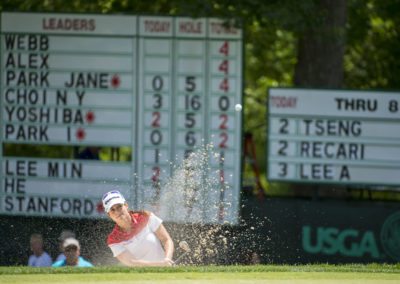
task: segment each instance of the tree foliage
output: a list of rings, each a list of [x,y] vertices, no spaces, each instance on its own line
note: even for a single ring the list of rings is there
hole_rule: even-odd
[[[354,0],[350,2],[348,28],[348,41],[347,50],[345,58],[345,86],[354,89],[400,89],[400,19],[398,11],[400,11],[400,0],[372,0],[366,1]]]
[[[0,9],[10,11],[25,11],[98,13],[155,14],[200,17],[218,17],[240,19],[237,24],[242,25],[244,32],[245,49],[244,92],[245,107],[244,130],[253,133],[257,147],[258,161],[265,172],[266,132],[267,88],[277,86],[290,86],[294,84],[295,67],[299,58],[298,43],[305,33],[312,31],[319,32],[330,12],[319,9],[321,2],[335,3],[335,0],[246,0],[169,0],[140,1],[128,0],[65,0],[3,0],[0,4]],[[400,89],[400,83],[400,16],[400,0],[348,0],[344,2],[347,8],[347,21],[342,36],[345,36],[344,61],[344,79],[342,87],[352,89]]]

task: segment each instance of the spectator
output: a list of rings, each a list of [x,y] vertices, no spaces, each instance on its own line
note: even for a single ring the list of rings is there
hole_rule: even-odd
[[[82,257],[80,255],[80,246],[79,241],[74,238],[67,238],[63,243],[63,249],[66,259],[57,261],[51,266],[54,267],[74,266],[79,267],[93,267],[93,265]]]
[[[59,240],[59,249],[61,253],[57,256],[56,261],[56,262],[60,260],[65,260],[66,258],[63,252],[63,245],[64,241],[68,238],[76,238],[75,233],[69,230],[63,230],[60,235]]]
[[[261,260],[260,257],[257,252],[252,252],[251,255],[250,259],[250,263],[254,265],[261,264]]]
[[[41,234],[32,234],[30,238],[30,247],[33,254],[29,257],[28,262],[28,266],[37,267],[47,267],[52,265],[52,260],[48,253],[44,251],[43,244],[43,238]]]
[[[100,147],[90,146],[92,147],[87,147],[83,149],[84,150],[78,153],[78,159],[98,160],[100,159],[99,154],[99,153],[101,149]]]
[[[261,260],[259,254],[257,252],[253,251],[248,251],[245,256],[244,259],[244,263],[242,264],[251,265],[256,265],[261,264]]]

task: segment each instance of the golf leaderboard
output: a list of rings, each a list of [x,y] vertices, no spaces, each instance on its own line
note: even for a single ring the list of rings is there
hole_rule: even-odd
[[[318,183],[359,184],[392,186],[400,184],[400,177],[398,173],[400,168],[400,94],[394,92],[330,90],[271,88],[269,92],[268,176],[270,180]]]
[[[210,170],[204,175],[213,175],[220,180],[220,189],[196,197],[200,204],[211,204],[200,218],[214,222],[237,222],[240,183],[242,114],[235,110],[235,104],[242,103],[242,29],[227,24],[223,19],[121,15],[24,13],[2,12],[1,17],[1,132],[2,146],[43,145],[114,147],[130,147],[132,153],[131,162],[69,159],[55,159],[48,157],[15,157],[2,155],[2,171],[0,213],[74,217],[98,217],[103,215],[99,202],[103,193],[114,188],[120,190],[136,207],[156,210],[163,189],[162,185],[172,174],[172,163],[180,163],[201,145],[212,144],[219,157],[218,161],[210,160]],[[197,220],[187,220],[167,220],[181,222]]]

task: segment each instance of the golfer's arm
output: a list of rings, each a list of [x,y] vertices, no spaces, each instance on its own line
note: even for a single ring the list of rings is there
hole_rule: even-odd
[[[161,224],[155,233],[156,235],[159,239],[164,249],[165,253],[165,257],[171,260],[172,260],[173,255],[174,251],[174,245],[172,240],[169,234],[163,225]]]
[[[117,259],[123,264],[127,266],[142,266],[138,264],[134,265],[136,264],[131,260],[134,260],[132,256],[129,252],[126,251],[116,256]]]
[[[133,257],[129,252],[125,251],[117,256],[117,259],[123,264],[127,266],[133,267],[146,266],[164,266],[167,264],[163,261],[157,262],[151,262],[143,260],[138,260]]]

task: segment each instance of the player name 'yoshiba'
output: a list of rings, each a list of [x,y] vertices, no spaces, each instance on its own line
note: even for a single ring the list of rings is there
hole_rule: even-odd
[[[365,151],[365,145],[360,143],[345,143],[325,142],[321,142],[313,141],[315,142],[305,141],[300,141],[300,157],[319,158],[342,159],[359,160],[363,160]]]
[[[66,124],[64,123],[83,124],[84,122],[84,115],[80,109],[61,108],[35,107],[11,106],[7,106],[4,108],[5,112],[5,117],[7,121],[11,122],[11,121],[15,122],[24,123],[28,122],[31,123],[59,123]]]

